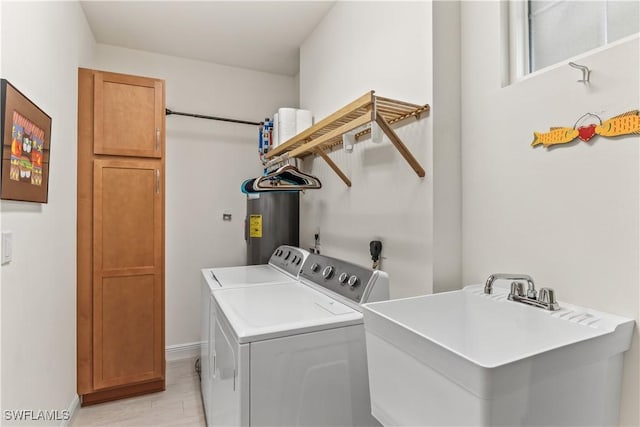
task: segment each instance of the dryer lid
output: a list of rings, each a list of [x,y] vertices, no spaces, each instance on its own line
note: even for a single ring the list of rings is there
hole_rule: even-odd
[[[216,286],[222,288],[244,285],[279,283],[290,281],[294,281],[293,277],[269,265],[265,264],[263,265],[244,266],[221,268],[213,268],[203,270],[203,274],[208,278],[214,279]]]
[[[276,338],[362,323],[362,314],[355,310],[324,294],[299,283],[287,283],[262,286],[231,289],[215,293],[214,297],[219,308],[235,333],[239,343],[243,343]]]

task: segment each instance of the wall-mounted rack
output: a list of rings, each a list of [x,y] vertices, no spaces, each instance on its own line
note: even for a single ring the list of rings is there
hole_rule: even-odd
[[[374,95],[374,91],[370,91],[292,138],[281,144],[265,155],[267,159],[275,160],[279,157],[287,158],[302,158],[312,155],[320,155],[350,188],[351,183],[349,179],[330,158],[326,153],[342,143],[342,135],[355,130],[372,122],[376,122],[380,128],[410,165],[419,177],[425,177],[425,171],[395,132],[390,125],[397,123],[412,117],[419,119],[423,113],[429,112],[430,108],[429,104],[421,105],[413,104]],[[356,141],[365,134],[371,132],[370,128],[356,132]]]

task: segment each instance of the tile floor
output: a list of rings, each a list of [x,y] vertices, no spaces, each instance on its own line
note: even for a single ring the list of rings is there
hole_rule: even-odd
[[[198,376],[194,368],[195,359],[184,359],[166,363],[166,391],[80,408],[76,412],[71,424],[72,427],[96,426],[204,426],[205,422],[201,399]]]

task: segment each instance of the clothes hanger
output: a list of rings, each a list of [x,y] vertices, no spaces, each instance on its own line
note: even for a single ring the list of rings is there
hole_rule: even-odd
[[[320,180],[314,176],[303,172],[293,165],[287,164],[270,173],[258,179],[254,184],[254,188],[259,189],[269,189],[274,187],[290,189],[296,188],[303,189],[318,189],[322,187]]]
[[[246,194],[271,191],[301,191],[307,189],[317,189],[322,188],[322,184],[318,178],[312,175],[302,172],[293,165],[287,164],[261,177],[245,180],[241,185],[241,191]]]

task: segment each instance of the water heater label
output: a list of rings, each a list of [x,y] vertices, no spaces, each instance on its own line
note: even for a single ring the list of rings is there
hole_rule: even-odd
[[[250,228],[250,237],[255,238],[261,238],[262,236],[262,215],[250,215],[249,230]]]

